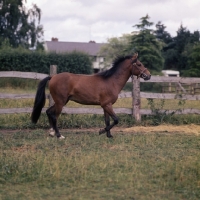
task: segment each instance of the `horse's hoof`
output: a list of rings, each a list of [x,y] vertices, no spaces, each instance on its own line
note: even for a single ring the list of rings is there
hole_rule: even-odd
[[[113,136],[111,135],[107,135],[108,138],[113,138]]]
[[[49,131],[49,135],[50,137],[54,137],[55,136],[55,132],[52,127]]]
[[[100,135],[106,133],[106,130],[104,129],[100,129],[99,134]]]
[[[57,138],[60,140],[65,139],[65,137],[61,135],[61,136]]]

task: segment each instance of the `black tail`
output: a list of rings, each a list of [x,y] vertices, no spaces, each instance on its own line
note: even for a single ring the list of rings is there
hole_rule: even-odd
[[[31,119],[33,123],[37,123],[37,122],[39,118],[43,107],[44,107],[46,99],[45,92],[45,87],[47,83],[51,78],[52,77],[47,77],[45,78],[39,83],[35,98],[35,100],[33,110],[31,115]]]

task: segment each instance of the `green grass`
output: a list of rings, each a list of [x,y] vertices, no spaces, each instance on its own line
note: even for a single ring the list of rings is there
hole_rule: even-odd
[[[49,128],[49,123],[46,114],[42,114],[36,125],[31,123],[31,114],[1,114],[0,117],[0,129],[32,129],[41,128],[45,129]],[[59,129],[74,128],[76,129],[97,127],[101,128],[105,127],[104,119],[103,115],[85,114],[87,115],[81,114],[63,114],[59,117],[58,124]],[[135,121],[132,116],[126,115],[118,115],[120,119],[120,124],[117,126],[124,127],[129,127],[135,124]]]
[[[128,133],[126,134],[115,132],[114,139],[109,139],[104,135],[99,136],[98,134],[93,132],[69,131],[63,131],[62,134],[66,136],[66,140],[60,141],[55,138],[47,138],[47,134],[43,130],[37,129],[38,130],[28,131],[0,132],[0,199],[4,200],[13,199],[46,199],[50,200],[61,199],[94,200],[111,199],[136,199],[153,200],[151,199],[168,200],[190,199],[193,200],[200,199],[200,140],[199,136],[192,135],[169,133],[171,134],[157,133],[145,134],[140,132],[132,134]]]

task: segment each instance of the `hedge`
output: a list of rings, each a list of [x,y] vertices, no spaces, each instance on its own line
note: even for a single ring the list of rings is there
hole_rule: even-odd
[[[1,49],[0,52],[0,71],[19,71],[28,72],[49,73],[49,69],[50,65],[57,65],[58,67],[58,73],[63,72],[67,72],[84,74],[88,74],[92,73],[92,63],[90,59],[89,55],[86,54],[81,52],[76,52],[76,51],[69,53],[61,54],[53,53],[39,52],[35,52],[24,50],[12,49],[8,48],[10,49]]]

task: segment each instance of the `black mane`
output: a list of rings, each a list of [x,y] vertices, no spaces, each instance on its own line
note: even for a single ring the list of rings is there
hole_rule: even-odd
[[[119,66],[119,62],[120,63],[125,60],[128,59],[132,58],[132,55],[129,55],[125,56],[119,56],[114,60],[111,68],[105,71],[101,72],[100,72],[96,75],[102,76],[104,78],[108,78],[112,76],[117,70]]]

